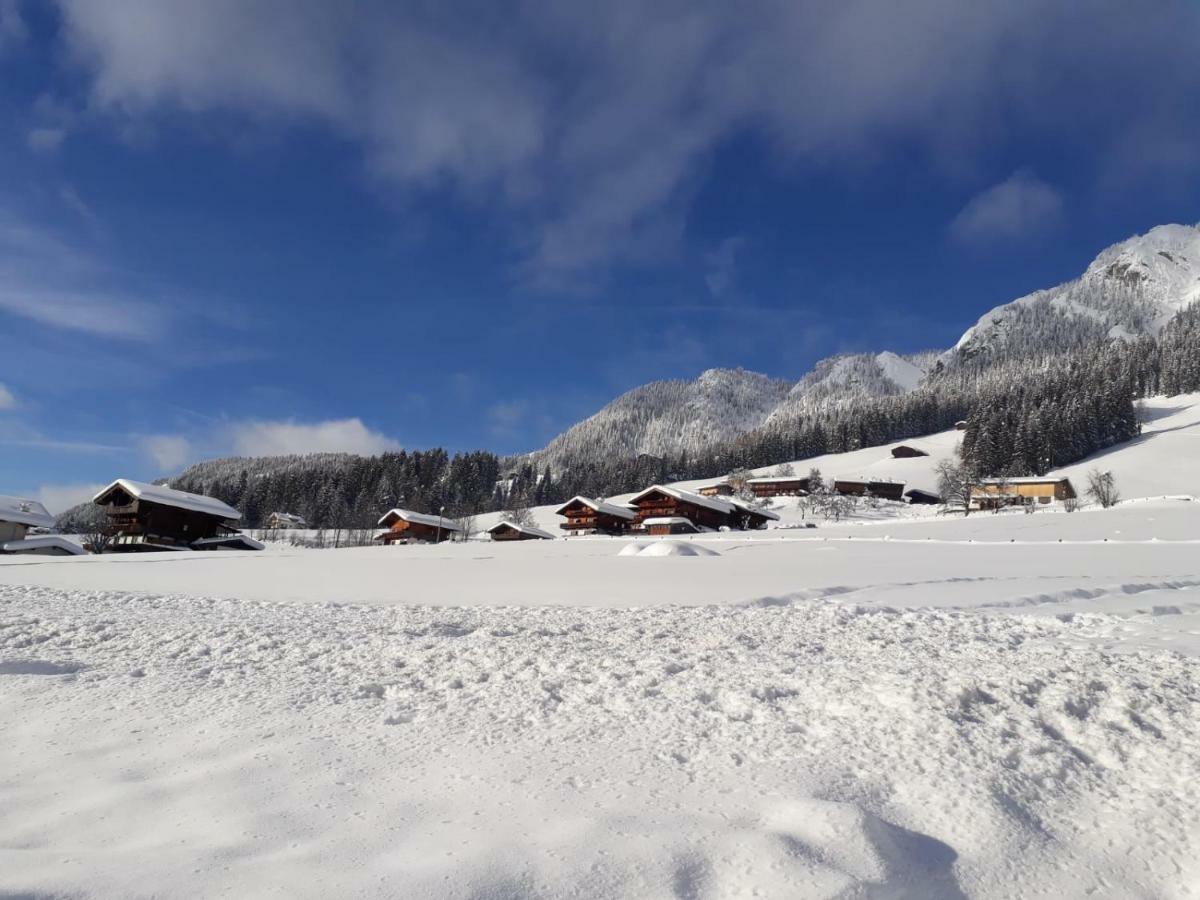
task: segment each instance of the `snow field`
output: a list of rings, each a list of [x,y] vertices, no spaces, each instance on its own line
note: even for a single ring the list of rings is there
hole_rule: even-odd
[[[1005,897],[1036,894],[1183,897],[1197,884],[1200,780],[1200,660],[1172,653],[1111,653],[1092,644],[1081,619],[874,608],[820,600],[789,606],[623,609],[306,606],[3,586],[0,591],[0,712],[8,727],[0,777],[0,890],[37,896],[372,895],[451,897],[713,897],[788,896]]]

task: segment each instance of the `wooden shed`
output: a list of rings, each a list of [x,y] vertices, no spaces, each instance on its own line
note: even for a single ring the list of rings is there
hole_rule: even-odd
[[[901,444],[893,448],[891,452],[892,458],[910,458],[925,457],[929,455],[927,451],[912,445]]]
[[[560,528],[571,534],[599,534],[618,535],[626,533],[634,524],[637,514],[629,508],[577,495],[557,509],[555,513],[566,518],[566,522],[560,524]]]
[[[242,516],[236,509],[214,498],[172,489],[165,486],[118,479],[95,496],[93,502],[107,510],[107,529],[113,540],[109,550],[113,552],[191,550],[200,540],[240,536],[235,524]],[[261,545],[254,546],[238,541],[242,549],[261,549]]]
[[[389,510],[378,522],[378,526],[387,529],[375,538],[385,544],[418,542],[423,543],[438,543],[449,539],[462,530],[455,522],[440,516],[420,513],[400,508]]]
[[[933,492],[913,488],[903,494],[908,500],[910,504],[917,505],[929,505],[940,504],[942,500],[941,496]]]
[[[701,496],[710,497],[720,496],[721,497],[727,497],[733,495],[733,487],[727,482],[720,482],[712,484],[706,485],[697,488],[695,492]]]
[[[493,541],[555,540],[555,535],[530,525],[523,525],[506,521],[502,521],[486,530]]]

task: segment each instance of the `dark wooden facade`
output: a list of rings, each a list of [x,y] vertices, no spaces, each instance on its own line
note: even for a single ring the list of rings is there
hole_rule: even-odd
[[[571,534],[596,534],[619,535],[627,533],[632,526],[634,517],[631,510],[628,517],[604,510],[602,503],[600,510],[590,504],[583,498],[576,497],[555,512],[566,519],[559,527]]]
[[[920,489],[911,489],[905,493],[905,497],[909,500],[910,504],[919,505],[932,505],[941,503],[942,499],[938,494]]]
[[[748,480],[748,485],[755,498],[770,498],[784,496],[801,496],[808,493],[810,481],[808,477],[788,477],[757,478]]]
[[[731,513],[676,497],[660,488],[652,488],[632,501],[636,508],[638,524],[643,523],[646,519],[680,517],[688,519],[696,526],[715,529],[725,526],[735,527],[731,517]]]
[[[487,530],[493,541],[516,541],[553,539],[553,536],[543,533],[539,530],[531,530],[520,528],[508,522],[501,522]]]
[[[904,482],[898,482],[850,479],[837,479],[834,483],[834,491],[839,494],[853,496],[863,496],[870,495],[889,500],[902,501],[904,493]]]
[[[399,542],[439,543],[450,539],[455,533],[455,529],[444,526],[440,527],[420,522],[411,522],[404,519],[397,519],[389,529],[376,537],[384,544],[388,545]]]
[[[721,483],[706,485],[696,489],[696,493],[702,496],[709,497],[725,497],[732,496],[733,492],[733,486],[726,482]]]
[[[226,518],[208,513],[174,507],[135,497],[118,485],[99,497],[97,503],[105,509],[107,516],[106,530],[113,538],[111,551],[149,551],[161,549],[187,549],[196,540],[237,533]]]
[[[691,520],[679,517],[669,519],[648,521],[644,525],[645,533],[655,536],[665,536],[683,534],[696,534],[698,530]]]

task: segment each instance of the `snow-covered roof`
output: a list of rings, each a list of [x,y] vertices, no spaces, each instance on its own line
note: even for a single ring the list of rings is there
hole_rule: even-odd
[[[271,518],[288,522],[294,524],[307,524],[305,519],[302,516],[294,514],[279,512],[271,513]]]
[[[93,503],[100,503],[105,496],[118,487],[136,499],[164,506],[172,507],[214,516],[229,520],[239,520],[242,514],[234,508],[214,498],[173,489],[165,486],[149,484],[122,478],[116,480],[97,494],[93,499]]]
[[[837,482],[869,484],[897,484],[902,485],[906,483],[902,480],[880,477],[869,477],[868,476],[839,476],[834,479]]]
[[[686,490],[658,485],[653,485],[633,497],[629,502],[634,505],[642,498],[655,491],[659,491],[680,501],[707,508],[726,514],[732,513],[735,507],[732,503],[725,499],[716,497],[706,497]]]
[[[789,483],[800,482],[805,482],[809,480],[808,475],[791,475],[787,476],[759,476],[746,479],[747,483],[754,484]]]
[[[382,526],[386,524],[390,524],[389,520],[399,519],[416,524],[421,524],[447,531],[460,531],[459,526],[451,520],[435,515],[424,514],[397,508],[390,511],[380,518],[377,525]]]
[[[1043,477],[1023,477],[1001,478],[988,478],[980,479],[978,483],[982,485],[1004,485],[1011,486],[1023,484],[1055,484],[1070,481],[1066,476],[1045,476]]]
[[[203,550],[211,548],[234,547],[240,545],[241,549],[254,550],[264,550],[264,544],[244,534],[240,533],[222,535],[196,540],[190,545],[197,550]]]
[[[643,525],[647,526],[664,525],[687,525],[694,528],[696,527],[692,521],[686,517],[674,516],[666,517],[651,517],[644,520]]]
[[[26,553],[48,549],[59,549],[71,555],[87,555],[87,551],[80,545],[60,535],[37,535],[20,540],[7,542],[0,547],[0,551],[12,554]]]
[[[629,508],[615,505],[603,501],[599,501],[579,495],[577,495],[554,511],[557,515],[563,515],[566,509],[576,503],[581,503],[596,511],[621,518],[631,520],[636,518],[636,513]]]
[[[506,527],[531,536],[542,539],[556,539],[556,536],[541,529],[532,526],[519,524],[507,521],[501,521],[486,530],[489,534]]]
[[[0,521],[21,524],[33,527],[54,527],[55,520],[41,503],[31,500],[3,495],[0,495]]]
[[[780,516],[774,512],[734,498],[730,498],[729,502],[739,509],[765,518],[769,520],[779,520]]]

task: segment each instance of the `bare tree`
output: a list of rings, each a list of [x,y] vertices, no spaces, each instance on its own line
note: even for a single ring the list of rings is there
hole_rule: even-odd
[[[774,472],[774,477],[791,477],[795,475],[795,471],[793,467],[790,463],[781,463],[776,468]]]
[[[726,480],[732,490],[733,494],[741,499],[749,500],[754,496],[749,484],[749,479],[754,475],[748,470],[743,468],[734,471],[729,474]]]
[[[504,511],[502,515],[502,520],[509,522],[515,525],[526,526],[530,526],[534,525],[534,519],[529,507],[522,505],[518,505]]]
[[[101,554],[107,552],[115,542],[115,536],[109,523],[106,511],[101,506],[91,505],[83,515],[83,527],[81,533],[84,547],[94,554]]]
[[[475,512],[463,512],[454,518],[455,523],[459,529],[459,540],[464,542],[468,541],[475,530],[476,516]],[[529,510],[527,509],[523,511],[528,514]],[[528,517],[532,520],[532,515]],[[531,520],[530,522],[525,524],[532,524]]]
[[[962,511],[965,517],[969,515],[973,484],[973,480],[967,470],[962,464],[947,459],[941,461],[935,470],[938,478],[938,491],[943,499],[943,508],[948,511]]]
[[[1103,508],[1110,508],[1120,501],[1120,496],[1115,483],[1115,478],[1111,471],[1102,472],[1097,469],[1092,469],[1087,473],[1088,485],[1086,494]]]

